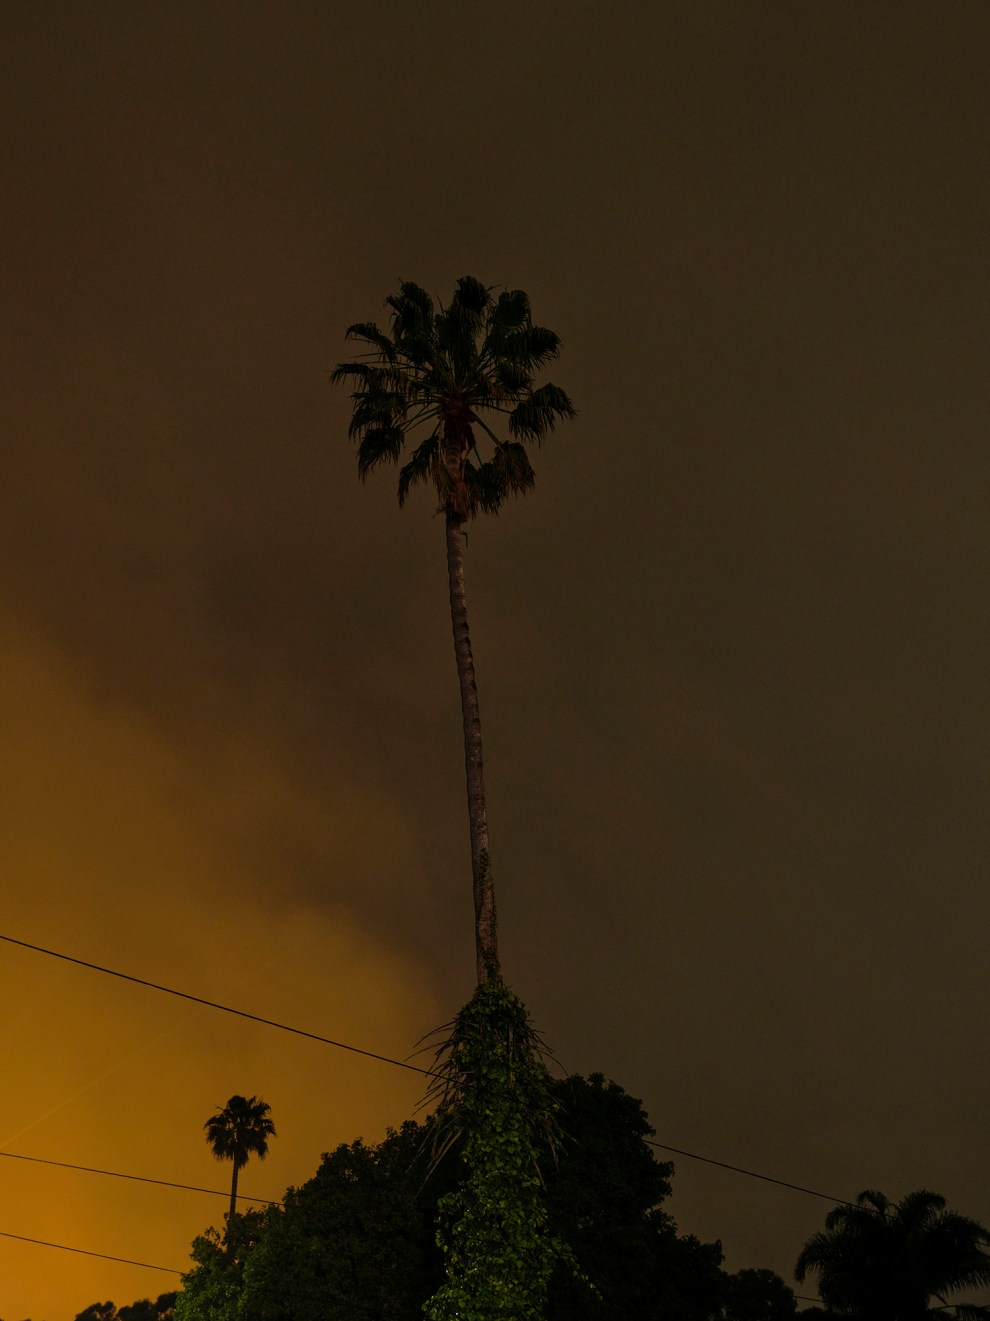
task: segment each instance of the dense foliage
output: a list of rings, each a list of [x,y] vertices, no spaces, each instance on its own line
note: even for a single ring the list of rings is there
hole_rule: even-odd
[[[245,1265],[241,1316],[300,1321],[420,1321],[423,1300],[429,1295],[441,1270],[441,1256],[433,1241],[439,1179],[424,1184],[423,1129],[409,1122],[376,1147],[359,1142],[341,1146],[323,1158],[317,1175],[301,1188],[288,1190],[283,1211],[273,1210],[267,1215],[266,1228]]]
[[[232,1321],[241,1315],[244,1298],[244,1266],[265,1228],[266,1212],[250,1211],[229,1217],[224,1235],[212,1227],[194,1240],[191,1255],[195,1264],[194,1269],[182,1277],[183,1288],[176,1298],[175,1321]]]
[[[215,1230],[196,1240],[194,1262],[176,1308],[176,1321],[422,1321],[424,1304],[446,1283],[445,1259],[435,1239],[439,1202],[461,1185],[465,1174],[462,1137],[445,1147],[450,1130],[431,1118],[423,1123],[408,1122],[376,1146],[357,1141],[324,1156],[313,1179],[286,1194],[284,1206],[238,1216],[228,1245]],[[660,1205],[669,1194],[673,1165],[658,1161],[644,1139],[653,1134],[640,1103],[614,1083],[596,1075],[547,1081],[558,1129],[555,1155],[548,1140],[540,1139],[539,1165],[544,1179],[548,1232],[567,1243],[593,1290],[565,1262],[558,1265],[549,1282],[544,1313],[548,1321],[788,1321],[796,1309],[791,1292],[773,1272],[722,1273],[720,1245],[682,1236]]]
[[[92,1304],[77,1315],[74,1321],[171,1321],[177,1296],[175,1290],[158,1296],[155,1300],[145,1299],[117,1308],[112,1301]]]

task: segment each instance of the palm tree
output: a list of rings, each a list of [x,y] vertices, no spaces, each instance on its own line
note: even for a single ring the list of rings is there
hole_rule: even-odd
[[[464,524],[479,513],[496,514],[507,497],[531,489],[536,478],[525,445],[542,442],[560,420],[575,415],[565,391],[550,383],[535,387],[535,374],[559,355],[560,341],[556,333],[532,323],[529,300],[522,290],[494,292],[472,276],[460,279],[448,306],[438,304],[419,286],[405,281],[385,302],[391,313],[388,334],[371,321],[352,325],[345,334],[368,347],[358,360],[339,364],[330,379],[354,385],[350,437],[359,440],[358,468],[361,479],[381,463],[403,461],[407,438],[425,432],[400,468],[397,488],[400,507],[416,483],[432,484],[444,515],[450,606],[463,722],[475,921],[477,981],[500,979],[494,887],[490,863],[479,704],[465,600],[463,558]],[[489,451],[487,459],[478,452],[479,439]],[[495,433],[502,422],[509,436]]]
[[[949,1306],[944,1296],[955,1290],[990,1285],[990,1234],[979,1222],[945,1209],[945,1198],[926,1190],[914,1191],[895,1204],[882,1193],[868,1189],[860,1194],[855,1204],[837,1206],[826,1216],[825,1231],[814,1234],[800,1254],[794,1274],[801,1283],[810,1271],[817,1275],[821,1298],[832,1314],[876,1321],[916,1321]],[[956,1305],[957,1315],[990,1316],[990,1310]],[[940,1306],[929,1309],[929,1301],[934,1298]]]
[[[270,1117],[270,1106],[260,1098],[235,1095],[205,1123],[206,1137],[216,1160],[232,1160],[233,1167],[230,1208],[228,1226],[232,1223],[235,1212],[239,1170],[245,1166],[250,1156],[257,1155],[260,1160],[268,1155],[268,1139],[277,1135],[274,1123]]]

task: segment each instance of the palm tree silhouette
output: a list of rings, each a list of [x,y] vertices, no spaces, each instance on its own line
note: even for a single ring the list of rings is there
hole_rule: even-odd
[[[894,1204],[883,1193],[869,1189],[860,1194],[855,1204],[838,1206],[826,1216],[825,1230],[812,1236],[800,1254],[794,1273],[801,1283],[810,1271],[817,1275],[821,1299],[832,1313],[872,1321],[916,1321],[949,1306],[945,1296],[955,1290],[990,1285],[990,1234],[979,1222],[945,1209],[945,1198],[924,1189],[913,1192]],[[957,1315],[990,1316],[989,1310],[956,1305]],[[940,1306],[929,1310],[929,1301],[934,1298]]]
[[[206,1137],[215,1158],[220,1161],[231,1160],[233,1167],[228,1227],[235,1214],[239,1170],[245,1166],[250,1156],[257,1155],[260,1160],[268,1155],[268,1139],[277,1135],[274,1123],[270,1117],[270,1106],[260,1098],[235,1095],[205,1123]]]
[[[351,325],[345,335],[368,346],[358,361],[339,364],[330,379],[354,385],[349,435],[359,441],[358,468],[362,480],[378,464],[402,461],[407,438],[415,431],[426,431],[399,471],[398,492],[400,506],[415,483],[432,483],[444,513],[450,605],[463,723],[475,919],[477,981],[500,979],[494,887],[490,863],[479,705],[465,599],[463,557],[463,525],[479,513],[496,514],[507,497],[530,489],[536,479],[525,444],[542,442],[560,420],[575,415],[567,394],[553,384],[534,385],[536,373],[560,354],[557,334],[532,323],[529,299],[523,291],[503,291],[497,297],[476,278],[460,278],[449,305],[435,305],[428,292],[407,281],[385,302],[391,313],[388,334],[371,321]],[[505,422],[509,439],[498,436],[492,427]],[[483,459],[477,447],[481,438],[490,455]]]

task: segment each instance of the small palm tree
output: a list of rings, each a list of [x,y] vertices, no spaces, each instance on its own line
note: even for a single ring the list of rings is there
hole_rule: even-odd
[[[460,278],[448,306],[439,305],[419,286],[405,281],[386,301],[391,323],[387,334],[373,322],[354,323],[345,334],[368,347],[359,360],[338,365],[331,380],[353,384],[350,436],[358,440],[358,471],[362,479],[379,464],[402,461],[407,441],[416,432],[422,436],[399,470],[398,497],[401,506],[415,483],[432,484],[444,515],[450,604],[463,722],[475,918],[477,981],[500,979],[494,888],[490,864],[479,705],[465,600],[463,558],[463,525],[479,513],[496,514],[507,497],[530,490],[536,478],[525,445],[544,441],[559,420],[575,415],[567,395],[554,384],[534,385],[537,372],[558,356],[560,344],[556,333],[532,323],[529,299],[522,290],[504,291],[497,295],[475,278]],[[509,436],[496,434],[501,423]],[[482,458],[479,441],[489,455]]]
[[[872,1321],[917,1321],[949,1306],[945,1296],[957,1290],[990,1285],[990,1234],[979,1222],[945,1209],[945,1198],[923,1189],[909,1194],[899,1203],[893,1203],[882,1193],[868,1189],[860,1194],[855,1204],[838,1206],[827,1215],[824,1232],[815,1233],[802,1250],[794,1272],[801,1283],[809,1272],[817,1274],[820,1297],[832,1313]],[[990,1310],[956,1305],[957,1314],[990,1317]],[[932,1298],[940,1305],[929,1309]]]
[[[235,1095],[205,1123],[206,1139],[216,1159],[221,1161],[230,1160],[233,1166],[230,1208],[228,1225],[232,1221],[235,1213],[239,1170],[245,1166],[250,1156],[255,1155],[262,1160],[268,1155],[268,1138],[276,1136],[275,1126],[270,1117],[270,1106],[260,1098]]]

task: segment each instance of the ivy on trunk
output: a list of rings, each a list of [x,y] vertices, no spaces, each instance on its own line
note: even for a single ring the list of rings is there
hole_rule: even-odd
[[[457,1016],[438,1052],[437,1077],[429,1098],[437,1101],[440,1153],[458,1142],[465,1173],[461,1186],[440,1200],[437,1240],[446,1257],[447,1279],[423,1308],[428,1321],[537,1321],[544,1316],[550,1280],[560,1262],[577,1271],[571,1249],[550,1231],[539,1157],[554,1144],[556,1104],[552,1098],[541,1042],[521,1001],[499,979],[480,982],[471,1000]]]

